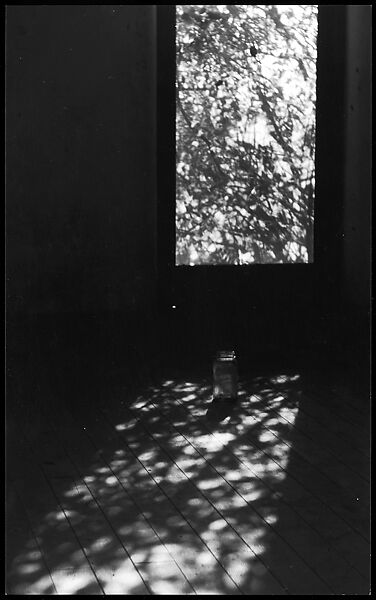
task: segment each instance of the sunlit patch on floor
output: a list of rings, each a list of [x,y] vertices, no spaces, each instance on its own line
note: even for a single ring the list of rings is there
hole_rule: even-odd
[[[75,482],[62,492],[65,510],[48,511],[35,531],[42,549],[48,538],[49,561],[62,567],[56,570],[59,593],[74,594],[96,583],[91,569],[87,569],[87,558],[92,564],[104,593],[127,594],[150,588],[153,593],[176,593],[177,588],[194,594],[187,582],[188,573],[193,587],[208,593],[234,593],[259,589],[259,580],[265,576],[264,568],[258,573],[258,566],[266,551],[268,531],[278,523],[278,502],[267,502],[286,477],[290,448],[285,442],[298,414],[298,400],[287,402],[289,382],[297,383],[298,376],[289,379],[282,374],[272,380],[259,379],[247,384],[241,383],[238,401],[230,405],[213,403],[211,386],[209,381],[183,381],[168,379],[146,389],[129,408],[122,404],[119,422],[104,420],[103,425],[115,432],[113,451],[96,452],[92,468],[82,474],[81,483]],[[65,569],[59,550],[66,543],[53,528],[55,523],[67,521],[79,525],[85,551],[70,549],[73,570]],[[48,590],[51,583],[38,576],[40,552],[19,555],[13,567],[21,578],[33,577],[41,592]],[[91,521],[92,510],[97,513],[97,522]],[[50,539],[55,540],[55,548],[51,548]]]

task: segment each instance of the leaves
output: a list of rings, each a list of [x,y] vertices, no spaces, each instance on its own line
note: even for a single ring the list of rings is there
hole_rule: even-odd
[[[313,214],[315,118],[315,77],[317,8],[310,5],[177,5],[177,163],[176,264],[204,264],[262,262],[301,262],[309,259]]]

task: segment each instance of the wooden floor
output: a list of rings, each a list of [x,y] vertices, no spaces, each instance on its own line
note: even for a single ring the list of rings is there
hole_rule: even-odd
[[[7,594],[207,594],[320,595],[369,593],[369,400],[340,380],[335,382],[298,372],[261,369],[242,379],[237,403],[213,403],[210,378],[188,369],[161,375],[135,387],[120,371],[103,389],[80,388],[80,397],[65,403],[56,400],[51,385],[51,395],[28,411],[15,401],[8,409],[7,536]]]

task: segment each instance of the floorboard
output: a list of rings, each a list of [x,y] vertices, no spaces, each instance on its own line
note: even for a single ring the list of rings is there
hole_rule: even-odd
[[[152,379],[120,370],[100,389],[83,385],[66,399],[41,391],[37,402],[25,412],[16,401],[7,417],[7,528],[6,565],[8,594],[151,595],[155,594],[294,595],[368,594],[370,583],[369,407],[363,393],[352,389],[344,377],[326,379],[298,372],[261,371],[241,380],[237,402],[212,402],[211,379],[190,368],[163,374],[154,371]],[[53,393],[53,377],[49,376],[49,390]]]

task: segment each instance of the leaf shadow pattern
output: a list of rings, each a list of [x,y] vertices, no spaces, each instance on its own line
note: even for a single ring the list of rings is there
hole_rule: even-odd
[[[156,376],[142,388],[120,371],[111,389],[80,389],[79,395],[86,393],[88,402],[78,401],[71,414],[59,415],[46,411],[44,428],[36,443],[25,430],[25,453],[31,451],[44,476],[44,485],[32,487],[29,479],[17,480],[17,492],[36,506],[32,530],[39,549],[31,549],[29,540],[21,544],[9,567],[10,593],[37,593],[100,594],[254,594],[271,595],[304,594],[368,593],[367,482],[357,472],[346,469],[347,480],[341,480],[341,447],[320,448],[322,442],[313,439],[316,425],[303,377],[296,373],[276,373],[257,376],[241,382],[237,402],[231,404],[212,402],[211,380],[183,371],[168,378]],[[357,449],[359,461],[367,462],[362,449]],[[41,577],[42,564],[51,577]],[[354,502],[354,492],[363,502]]]

